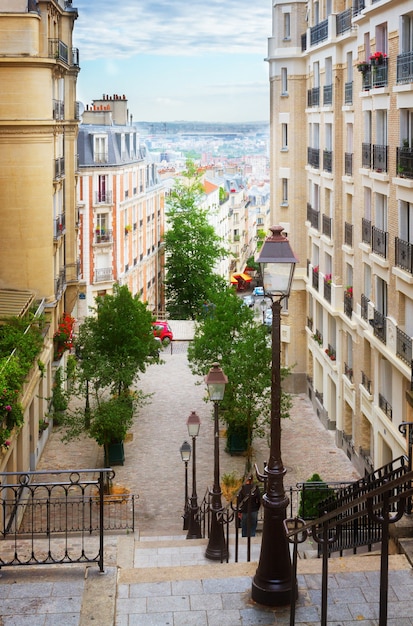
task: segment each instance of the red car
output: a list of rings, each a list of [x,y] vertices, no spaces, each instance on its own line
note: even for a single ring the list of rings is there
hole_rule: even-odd
[[[152,322],[154,336],[160,338],[163,345],[169,344],[173,339],[173,334],[168,322],[166,321],[160,321],[156,320],[158,321]]]

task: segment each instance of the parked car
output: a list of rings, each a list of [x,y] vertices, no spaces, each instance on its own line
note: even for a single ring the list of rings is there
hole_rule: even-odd
[[[168,322],[166,321],[162,321],[156,320],[158,321],[152,322],[154,336],[159,338],[163,345],[168,345],[173,339],[173,334]]]
[[[254,307],[255,302],[255,298],[254,295],[245,295],[243,299],[243,303],[244,305],[249,307],[250,308]]]
[[[259,296],[263,297],[264,295],[264,289],[262,286],[258,286],[254,288],[253,293],[254,296]]]
[[[268,329],[270,333],[272,329],[272,309],[270,308],[268,308],[265,314],[264,320],[264,324]]]

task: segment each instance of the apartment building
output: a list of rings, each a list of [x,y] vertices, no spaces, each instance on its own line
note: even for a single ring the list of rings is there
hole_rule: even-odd
[[[79,318],[88,315],[96,297],[112,292],[113,283],[126,284],[133,295],[138,293],[156,315],[164,310],[163,270],[164,260],[162,241],[164,225],[164,186],[157,175],[157,168],[131,119],[126,95],[114,95],[95,100],[83,113],[78,140],[79,168],[80,174],[78,188],[79,232],[79,251],[81,270],[81,278],[79,300]]]
[[[2,86],[0,102],[0,211],[1,233],[0,259],[1,315],[24,315],[29,309],[45,318],[43,348],[39,358],[42,367],[34,366],[19,396],[24,414],[24,425],[13,430],[8,447],[0,450],[0,469],[11,471],[34,469],[48,433],[41,433],[39,424],[47,419],[55,372],[65,359],[66,353],[56,363],[53,337],[65,313],[71,313],[76,304],[78,287],[75,214],[76,143],[79,119],[76,97],[76,84],[79,67],[79,51],[72,47],[72,32],[78,15],[70,0],[3,0],[0,4],[0,81]],[[2,374],[8,363],[2,365]]]
[[[273,2],[273,31],[269,43],[268,63],[270,68],[272,131],[272,199],[273,221],[284,225],[301,265],[291,303],[298,298],[303,311],[290,307],[293,340],[306,363],[297,358],[298,372],[305,371],[308,392],[324,425],[335,430],[337,445],[343,448],[361,473],[378,467],[406,452],[402,422],[411,420],[410,395],[412,374],[413,298],[413,6],[409,1],[364,0],[342,1],[329,0],[322,2]]]

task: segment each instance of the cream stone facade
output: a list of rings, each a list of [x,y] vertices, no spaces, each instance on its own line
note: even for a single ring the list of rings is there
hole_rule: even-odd
[[[289,365],[295,363],[294,373],[301,388],[305,377],[307,390],[325,427],[335,430],[337,445],[343,448],[361,473],[379,467],[406,452],[406,441],[398,426],[413,419],[409,402],[412,373],[413,299],[413,6],[409,1],[342,0],[273,2],[273,30],[268,53],[271,93],[272,222],[282,224],[300,261],[285,323],[290,325],[291,337],[287,352]]]
[[[39,358],[43,368],[34,366],[21,395],[25,421],[19,432],[14,432],[10,446],[0,459],[0,469],[11,471],[35,469],[46,435],[41,435],[38,422],[47,418],[53,386],[54,374],[59,365],[64,363],[65,357],[58,363],[54,362],[53,336],[65,312],[71,313],[76,305],[78,284],[76,240],[76,147],[79,119],[76,98],[76,83],[79,70],[79,53],[72,45],[72,34],[77,13],[71,2],[60,0],[3,0],[0,4],[0,81],[2,86],[0,100],[0,211],[1,231],[0,262],[0,286],[2,290],[2,309],[20,315],[22,310],[6,306],[13,293],[32,294],[24,297],[31,309],[44,315],[46,321],[44,347]]]
[[[97,99],[83,112],[78,141],[79,165],[80,177],[78,187],[79,231],[79,249],[81,276],[78,309],[80,319],[87,316],[94,305],[96,296],[112,292],[114,282],[127,285],[132,294],[139,294],[156,316],[164,313],[164,253],[162,240],[164,228],[164,186],[157,173],[157,169],[129,116],[126,95],[115,95]]]

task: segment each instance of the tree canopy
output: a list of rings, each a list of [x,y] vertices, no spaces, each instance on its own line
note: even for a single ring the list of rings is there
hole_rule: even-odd
[[[166,290],[166,307],[170,317],[176,319],[195,319],[203,302],[210,300],[212,295],[224,281],[214,272],[217,261],[227,253],[209,220],[207,211],[200,208],[199,203],[204,193],[201,181],[201,177],[192,161],[187,161],[187,169],[183,172],[182,179],[177,179],[167,200],[168,214],[167,212],[168,229],[165,235],[166,263],[166,272],[165,284]]]

